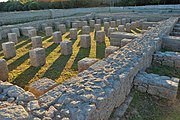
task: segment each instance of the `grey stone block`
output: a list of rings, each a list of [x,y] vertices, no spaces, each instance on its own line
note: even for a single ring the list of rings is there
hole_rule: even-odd
[[[83,26],[82,29],[82,33],[85,34],[90,34],[90,26]]]
[[[96,24],[94,25],[95,31],[100,31],[101,29],[101,25],[100,24]]]
[[[45,50],[44,48],[36,48],[34,49],[33,49],[29,51],[30,61],[32,66],[37,67],[44,65],[46,63],[46,59]]]
[[[14,42],[16,45],[18,42],[17,34],[15,33],[8,33],[8,38],[10,42]]]
[[[62,40],[62,35],[61,31],[57,31],[53,33],[53,39],[54,43],[58,43],[59,44]]]
[[[7,81],[9,76],[8,75],[8,71],[9,73],[8,68],[6,61],[7,60],[1,59],[0,60],[0,74],[1,72],[0,76],[0,80],[5,81]]]
[[[90,35],[86,34],[82,35],[80,35],[80,47],[85,48],[89,48],[91,45],[91,39]]]
[[[64,40],[64,41],[60,43],[61,50],[61,54],[64,55],[68,55],[72,54],[72,41],[68,40]]]
[[[95,20],[90,20],[89,23],[90,27],[93,28],[94,28],[95,22]]]
[[[35,48],[42,48],[42,37],[40,36],[34,36],[36,37],[31,37],[32,43],[33,50]]]
[[[105,42],[105,32],[103,31],[97,31],[96,34],[96,41],[100,43]]]
[[[20,38],[20,33],[19,28],[12,28],[11,31],[12,33],[16,33],[18,38],[19,36]]]
[[[125,39],[127,38],[121,40],[121,47],[122,47],[131,42],[133,40],[131,39]]]
[[[53,28],[51,27],[45,27],[45,31],[46,37],[48,37],[52,36],[53,30]]]
[[[125,30],[124,29],[124,25],[119,25],[118,28],[119,33],[120,32],[124,32]]]
[[[59,32],[60,30],[62,34],[65,34],[66,32],[66,25],[65,24],[61,24],[58,26]]]
[[[115,28],[116,26],[116,21],[110,21],[110,27]]]
[[[108,30],[108,37],[110,37],[112,33],[116,31],[116,28],[111,28],[111,26]]]
[[[28,31],[36,28],[32,27],[21,27],[20,29],[21,33],[23,36],[27,36],[28,38]]]
[[[96,19],[96,24],[100,24],[101,26],[101,19]]]
[[[105,51],[105,57],[106,57],[113,53],[119,49],[119,47],[114,46],[110,46],[106,48]]]
[[[77,34],[77,29],[75,28],[71,28],[70,31],[70,38],[74,40],[76,40],[78,35]]]
[[[2,43],[2,47],[4,55],[4,57],[8,59],[16,56],[16,52],[15,43],[13,42],[5,42],[7,43]]]
[[[93,64],[99,60],[95,58],[83,58],[82,60],[78,61],[78,72],[81,72],[87,69]]]
[[[37,36],[37,34],[36,29],[30,29],[32,30],[28,30],[28,37],[30,38],[36,36]]]
[[[126,32],[131,32],[131,24],[130,23],[126,23]]]

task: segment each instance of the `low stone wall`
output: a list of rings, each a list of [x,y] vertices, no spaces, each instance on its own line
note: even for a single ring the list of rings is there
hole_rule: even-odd
[[[145,6],[127,7],[104,7],[88,8],[84,8],[66,9],[57,9],[39,10],[26,11],[12,12],[4,12],[0,13],[1,18],[0,19],[0,25],[16,24],[21,23],[33,21],[41,20],[58,18],[63,17],[71,16],[77,14],[86,14],[94,12],[95,13],[115,12],[127,12],[146,13],[179,13],[180,9],[179,5],[154,5],[152,6]]]
[[[156,74],[148,74],[145,72],[140,72],[142,73],[138,73],[134,80],[134,82],[135,88],[142,92],[146,92],[152,95],[155,95],[160,97],[165,98],[169,100],[174,101],[176,98],[178,89],[179,79],[177,78],[172,78],[165,76],[160,76]]]
[[[97,120],[102,119],[107,120],[114,109],[122,104],[129,93],[132,86],[133,79],[138,72],[144,68],[147,68],[151,63],[153,53],[161,46],[159,39],[154,39],[160,37],[165,34],[169,34],[173,27],[175,23],[179,19],[175,18],[170,18],[170,19],[162,23],[154,29],[152,29],[148,32],[140,39],[134,39],[131,43],[117,51],[116,53],[112,54],[105,59],[98,62],[93,65],[87,70],[81,73],[76,77],[71,78],[71,79],[64,82],[63,84],[56,87],[50,91],[43,95],[38,98],[38,101],[44,104],[40,107],[46,107],[46,109],[51,106],[55,106],[59,112],[54,117],[54,119],[60,118],[60,116],[74,120]]]
[[[110,55],[106,58],[102,60],[97,62],[90,67],[86,70],[78,74],[78,76],[72,78],[59,85],[38,98],[27,103],[27,106],[24,106],[27,112],[23,112],[24,117],[30,119],[35,118],[43,119],[41,118],[55,119],[88,120],[107,120],[110,116],[114,109],[120,106],[124,102],[126,98],[129,94],[132,87],[134,78],[138,72],[150,66],[152,60],[152,56],[161,46],[161,42],[160,38],[164,35],[168,35],[172,30],[174,25],[178,19],[173,17],[163,22],[155,28],[152,29],[142,36],[142,38],[138,38],[134,39],[128,44],[116,52]],[[7,113],[15,115],[17,113],[13,111],[9,112],[9,108],[3,107],[0,110],[0,114],[2,109]],[[5,118],[5,114],[1,114],[1,118],[4,119]],[[15,90],[11,93],[17,92],[19,90]],[[1,90],[3,88],[0,86]]]
[[[36,97],[31,92],[27,91],[26,91],[20,87],[19,87],[16,85],[10,84],[12,83],[4,82],[0,81],[0,101],[6,101],[10,103],[13,103],[19,105],[26,106],[28,102],[29,102],[36,99]],[[0,118],[2,119],[1,116]]]
[[[175,51],[180,51],[180,37],[172,36],[167,36],[163,37],[163,43],[162,47],[166,49],[169,49]]]
[[[173,67],[180,68],[180,53],[176,52],[157,52],[157,53],[153,55],[153,64],[163,66],[163,65]]]
[[[4,26],[0,27],[0,36],[1,36],[0,38],[7,38],[7,34],[10,33],[12,28],[17,28],[26,27],[30,27],[28,26],[34,27],[38,30],[42,29],[41,28],[42,23],[43,24],[47,24],[49,26],[54,26],[54,24],[55,22],[64,23],[66,24],[67,21],[72,21],[78,19],[86,20],[87,19],[92,19],[94,16],[94,14],[88,14],[86,15],[80,16],[68,17],[64,18],[60,18],[45,20],[36,21],[20,24],[19,24]]]

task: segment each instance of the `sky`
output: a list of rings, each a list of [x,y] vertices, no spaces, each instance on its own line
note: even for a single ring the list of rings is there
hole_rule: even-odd
[[[0,0],[0,2],[5,2],[9,0],[7,0]]]

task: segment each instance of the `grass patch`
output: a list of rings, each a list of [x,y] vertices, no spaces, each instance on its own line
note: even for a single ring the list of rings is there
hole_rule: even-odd
[[[158,74],[162,76],[166,76],[180,78],[180,68],[174,68],[166,66],[153,66],[149,67],[146,71],[149,73],[153,73]]]
[[[78,40],[71,40],[73,43],[73,51],[72,55],[67,56],[61,55],[60,50],[59,44],[55,44],[52,39],[52,37],[45,37],[45,36],[44,32],[39,32],[38,35],[43,37],[43,47],[45,48],[46,54],[46,63],[44,66],[38,67],[32,67],[30,63],[29,54],[29,50],[33,49],[32,48],[31,40],[27,37],[22,37],[18,38],[19,42],[15,47],[16,47],[16,51],[17,55],[13,58],[6,60],[8,64],[9,72],[9,77],[8,81],[10,82],[26,89],[28,84],[41,78],[46,77],[56,81],[56,82],[61,83],[65,80],[77,75],[78,74],[77,69],[78,71],[77,65],[78,61],[83,58],[86,57],[96,58],[102,59],[104,56],[104,50],[107,45],[109,45],[109,40],[110,39],[106,38],[106,42],[102,44],[96,44],[96,42],[94,38],[94,31],[91,31],[90,36],[91,34],[91,47],[86,49],[82,48],[81,49],[79,45],[80,39],[79,35],[77,39]],[[69,36],[69,32],[67,32],[62,36],[63,40],[70,40]],[[3,52],[2,50],[2,46],[0,46],[0,58],[4,58]],[[3,39],[0,43],[1,44],[8,41],[7,39]],[[79,29],[78,34],[82,33]]]
[[[169,104],[167,100],[158,98],[147,94],[148,93],[143,93],[135,91],[133,99],[124,117],[125,119],[130,120],[180,120],[180,86],[179,84],[179,89],[178,91],[177,98],[173,104]],[[166,66],[150,66],[146,71],[146,72],[151,73],[158,74],[162,76],[168,76],[173,77],[180,78],[180,69],[178,68],[174,68]]]
[[[175,51],[169,48],[163,48],[162,47],[161,52],[165,52],[169,51],[174,52],[180,52],[180,51]]]
[[[135,90],[133,99],[132,101],[124,116],[124,119],[127,120],[180,120],[180,100],[178,96],[178,98],[175,102],[174,104],[168,104],[167,100],[163,99],[160,99],[153,96],[146,94],[148,93],[143,93],[136,91]]]

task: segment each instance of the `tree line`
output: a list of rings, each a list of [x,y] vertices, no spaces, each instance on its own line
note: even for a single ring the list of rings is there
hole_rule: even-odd
[[[86,7],[84,8],[91,7],[100,7],[117,6],[136,6],[149,5],[166,4],[180,4],[180,0],[116,0],[116,2],[113,1],[115,0],[70,0],[59,2],[42,2],[30,0],[10,0],[6,2],[0,2],[0,11],[22,11],[35,10],[52,9],[62,9],[75,8],[79,8]]]

